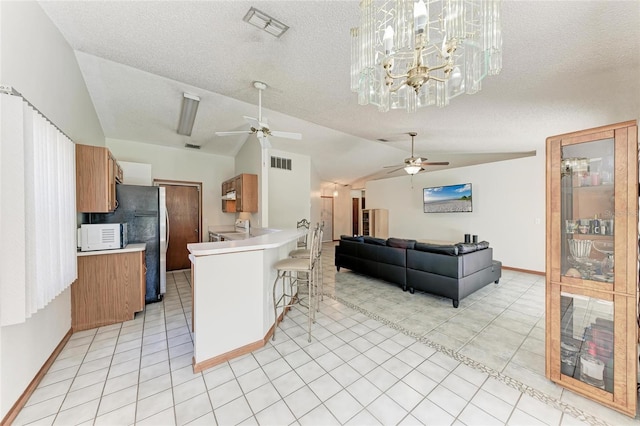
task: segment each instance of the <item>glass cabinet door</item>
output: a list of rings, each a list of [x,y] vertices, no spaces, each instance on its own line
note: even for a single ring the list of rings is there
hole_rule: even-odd
[[[614,283],[614,261],[615,197],[614,138],[565,146],[561,147],[561,219],[563,236],[562,241],[561,273],[566,276],[608,283]]]

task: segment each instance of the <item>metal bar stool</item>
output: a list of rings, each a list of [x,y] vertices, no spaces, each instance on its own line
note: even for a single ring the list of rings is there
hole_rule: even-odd
[[[299,238],[297,243],[297,247],[302,248],[308,248],[307,245],[307,239],[308,233],[305,233],[305,235]],[[310,227],[310,222],[305,218],[301,219],[303,220],[298,221],[296,225],[297,229],[305,228],[308,230]]]
[[[314,295],[314,281],[316,261],[316,256],[311,256],[308,258],[289,258],[283,259],[275,263],[274,268],[277,269],[278,273],[273,286],[273,293],[274,313],[275,319],[272,340],[275,340],[275,336],[278,323],[278,309],[282,308],[283,321],[287,308],[297,305],[307,308],[308,312],[308,341],[311,342],[311,330],[312,322],[315,322]],[[311,234],[310,241],[310,249],[312,253],[315,253],[318,242],[318,227],[316,227]],[[307,290],[306,301],[304,300],[304,296],[301,292],[306,283]],[[278,281],[281,281],[281,293],[277,295],[278,285]]]
[[[322,243],[323,239],[324,221],[320,225],[318,232],[318,241],[316,253],[316,265],[315,272],[316,270],[315,293],[318,297],[316,299],[317,309],[319,312],[319,304],[320,300],[323,300],[323,279],[322,254]],[[303,258],[307,259],[311,254],[311,249],[294,249],[288,255],[293,258]]]

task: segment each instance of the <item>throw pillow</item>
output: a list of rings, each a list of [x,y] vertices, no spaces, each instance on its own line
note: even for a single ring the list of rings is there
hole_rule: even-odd
[[[457,256],[458,254],[458,249],[456,245],[443,245],[427,243],[421,243],[417,242],[415,245],[415,250],[423,251],[438,254],[444,254],[448,255]]]
[[[387,241],[387,245],[391,247],[407,249],[411,249],[415,248],[416,240],[403,239],[399,238],[389,238]]]
[[[364,236],[363,239],[365,244],[366,243],[375,245],[386,246],[386,240],[384,239],[373,237],[368,236]]]

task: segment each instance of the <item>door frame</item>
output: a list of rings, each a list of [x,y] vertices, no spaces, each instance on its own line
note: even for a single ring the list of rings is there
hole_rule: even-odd
[[[183,181],[162,179],[153,179],[153,186],[160,186],[164,185],[175,186],[185,186],[196,187],[198,191],[199,196],[198,203],[198,236],[199,242],[203,242],[202,225],[202,182]]]

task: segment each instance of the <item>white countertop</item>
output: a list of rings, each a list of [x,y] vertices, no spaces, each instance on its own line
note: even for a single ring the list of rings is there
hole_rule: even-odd
[[[276,230],[265,228],[253,228],[250,233],[251,237],[247,238],[244,236],[238,240],[230,240],[219,242],[208,242],[187,244],[187,248],[192,256],[204,256],[265,249],[278,247],[297,239],[307,233],[307,229]],[[212,231],[212,228],[219,228],[217,227],[209,227],[210,232],[215,232],[224,233],[224,231]],[[229,232],[235,232],[233,225],[225,228],[234,230]]]
[[[146,243],[131,243],[133,244],[128,244],[125,248],[119,249],[100,250],[94,251],[84,251],[86,252],[78,251],[77,254],[78,257],[83,256],[99,255],[110,254],[114,254],[132,252],[142,251],[146,249]]]

